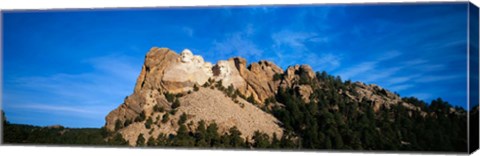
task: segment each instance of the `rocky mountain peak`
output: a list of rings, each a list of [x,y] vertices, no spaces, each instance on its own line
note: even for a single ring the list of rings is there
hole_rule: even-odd
[[[196,55],[191,51],[187,49],[178,54],[167,48],[152,48],[147,55],[135,88],[135,92],[139,92],[142,88],[153,89],[160,89],[161,92],[178,93],[185,93],[192,90],[195,84],[199,86],[204,84],[210,79],[217,81],[221,81],[224,87],[232,86],[239,90],[239,92],[246,96],[253,96],[255,100],[260,103],[272,95],[266,92],[275,92],[278,84],[270,83],[275,74],[282,74],[283,70],[271,62],[267,61],[261,61],[250,64],[247,69],[247,62],[244,58],[236,57],[226,60],[219,60],[215,65],[209,62],[205,62],[202,56]]]
[[[224,132],[236,125],[245,139],[251,138],[256,130],[272,135],[281,135],[282,131],[276,118],[256,107],[253,103],[262,104],[264,100],[274,96],[280,81],[273,81],[274,74],[282,74],[283,70],[271,62],[265,61],[253,63],[247,68],[246,60],[239,57],[219,61],[215,64],[205,62],[202,56],[194,54],[191,50],[185,49],[179,54],[167,48],[158,48],[154,47],[146,54],[145,61],[136,83],[134,93],[126,98],[120,106],[107,115],[105,128],[110,131],[116,131],[120,133],[128,140],[131,145],[135,144],[136,138],[140,133],[147,137],[156,137],[159,133],[174,134],[179,125],[174,122],[180,119],[180,114],[188,114],[189,118],[194,124],[201,120],[206,120],[207,123],[214,122],[218,123],[219,129]],[[253,101],[240,98],[229,98],[226,93],[220,91],[231,87],[244,97],[252,97]],[[159,126],[148,127],[143,126],[148,118]],[[156,121],[173,112],[178,112],[171,115],[166,123]],[[222,87],[218,89],[217,83],[221,83]],[[160,107],[165,112],[157,112]],[[225,96],[218,96],[225,93]]]
[[[394,105],[402,105],[410,110],[420,110],[420,108],[405,102],[397,95],[373,84],[368,85],[359,82],[351,83],[344,83],[339,77],[327,76],[323,74],[317,75],[309,65],[298,65],[290,66],[284,71],[272,62],[263,60],[247,65],[247,59],[236,57],[225,60],[220,60],[215,64],[205,62],[202,56],[194,54],[191,50],[185,49],[179,54],[167,48],[158,48],[154,47],[146,54],[145,61],[135,86],[134,93],[127,97],[119,107],[107,115],[105,128],[110,131],[116,131],[120,133],[128,140],[131,145],[135,145],[136,137],[142,134],[147,137],[155,137],[159,134],[174,134],[179,127],[180,114],[187,114],[187,120],[192,121],[188,128],[193,131],[197,121],[204,120],[208,123],[217,122],[222,134],[235,125],[241,132],[244,139],[250,139],[255,131],[260,131],[272,136],[273,134],[281,135],[283,131],[277,119],[261,109],[271,109],[273,105],[263,107],[272,102],[276,106],[282,107],[283,104],[276,102],[274,97],[278,94],[278,88],[291,88],[305,103],[318,102],[319,90],[325,90],[337,96],[346,96],[359,103],[367,103],[373,106],[374,111],[378,111],[382,106],[389,108]],[[149,123],[153,122],[154,126],[147,127],[142,125],[147,124],[147,117]],[[167,121],[158,122],[162,119]],[[331,86],[323,86],[327,84]]]
[[[292,87],[293,84],[299,81],[300,81],[301,78],[305,78],[310,80],[314,78],[315,78],[315,74],[311,67],[308,65],[295,65],[293,66],[289,66],[286,71],[284,77],[284,79],[281,84],[282,87]]]
[[[247,62],[244,58],[236,57],[226,60],[219,60],[215,65],[208,62],[204,62],[203,58],[198,55],[194,55],[192,51],[186,49],[178,55],[170,50],[163,49],[163,51],[172,52],[163,56],[161,50],[153,49],[147,55],[145,66],[142,71],[141,76],[150,75],[150,77],[155,77],[153,84],[146,86],[155,86],[164,92],[177,93],[185,93],[192,90],[194,85],[202,85],[210,79],[217,81],[222,81],[223,87],[228,87],[231,85],[243,95],[247,97],[252,96],[255,101],[260,104],[266,99],[273,96],[280,83],[273,81],[274,74],[283,74],[283,70],[272,62],[264,60],[252,63],[247,68]],[[141,84],[150,83],[147,81],[142,81],[137,83],[141,88]],[[153,73],[149,73],[152,69],[157,69]],[[302,69],[310,67],[302,66]],[[140,77],[139,80],[145,79]],[[157,62],[162,60],[162,63]]]

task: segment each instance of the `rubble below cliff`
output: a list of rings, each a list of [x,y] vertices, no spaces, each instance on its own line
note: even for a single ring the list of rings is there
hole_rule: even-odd
[[[330,88],[320,78],[326,74],[315,73],[309,65],[298,65],[290,66],[284,71],[272,62],[268,61],[254,62],[247,66],[245,58],[236,57],[226,60],[221,60],[214,64],[205,61],[201,56],[193,54],[190,50],[186,49],[179,54],[167,48],[158,48],[154,47],[147,53],[142,69],[135,86],[133,94],[127,96],[122,104],[107,115],[105,128],[111,132],[119,132],[131,145],[135,145],[137,137],[141,134],[145,137],[154,139],[160,134],[175,134],[179,126],[178,122],[184,113],[187,117],[188,129],[193,132],[199,121],[218,124],[220,133],[226,133],[230,128],[235,127],[242,133],[241,137],[247,140],[251,140],[254,132],[258,131],[271,136],[275,135],[280,136],[284,133],[283,124],[268,111],[273,108],[283,107],[283,103],[278,103],[275,99],[280,89],[292,88],[304,103],[315,103],[322,99],[318,94],[322,90]],[[358,103],[368,103],[373,106],[373,110],[377,112],[382,108],[389,108],[397,105],[401,105],[411,111],[419,111],[423,116],[427,115],[419,107],[404,101],[397,95],[373,84],[367,85],[360,82],[348,83],[347,87],[338,88],[333,87],[335,96],[345,96]],[[334,104],[332,110],[339,110],[338,106]],[[158,111],[160,107],[162,111]]]
[[[258,108],[254,103],[261,104],[265,99],[274,96],[279,82],[273,82],[273,75],[284,71],[272,63],[264,61],[252,64],[247,69],[245,59],[237,58],[221,61],[214,65],[204,61],[201,56],[193,55],[191,51],[186,49],[180,55],[167,48],[152,48],[147,54],[135,87],[133,94],[125,98],[125,102],[107,115],[105,128],[110,131],[118,131],[131,145],[135,145],[138,134],[142,134],[146,137],[156,137],[159,133],[168,134],[175,134],[179,126],[177,122],[183,113],[188,115],[188,122],[193,122],[188,126],[193,132],[197,122],[203,120],[208,123],[213,122],[217,123],[222,133],[234,126],[238,128],[244,139],[250,140],[256,130],[271,136],[275,134],[281,136],[283,132],[276,118]],[[230,88],[235,89],[236,98],[229,97],[217,88]],[[168,100],[168,95],[177,95],[180,104],[177,108],[173,108],[173,101]],[[145,123],[148,118],[155,119],[152,127],[146,128]],[[159,122],[167,113],[171,113],[168,122],[164,123]],[[159,108],[163,108],[165,112],[155,112]],[[246,101],[247,97],[254,98],[250,101]],[[138,116],[143,116],[142,120],[138,120]],[[215,86],[215,82],[221,85]]]

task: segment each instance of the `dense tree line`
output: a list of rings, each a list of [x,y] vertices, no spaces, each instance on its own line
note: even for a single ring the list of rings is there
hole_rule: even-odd
[[[151,137],[147,138],[141,133],[136,140],[136,145],[140,147],[145,146],[180,147],[196,147],[205,148],[209,147],[220,148],[280,148],[282,144],[285,147],[294,147],[293,143],[285,137],[280,139],[275,135],[271,140],[267,134],[256,131],[251,140],[246,140],[241,137],[242,133],[235,127],[231,127],[226,133],[220,133],[217,124],[213,122],[207,125],[203,120],[198,122],[198,125],[195,131],[189,131],[186,126],[187,118],[187,114],[182,114],[178,122],[179,126],[176,136],[172,134],[168,135],[162,133],[155,138]],[[107,146],[111,145],[116,146],[127,146],[128,142],[124,139],[120,133],[106,131],[105,128],[65,128],[61,126],[55,126],[45,127],[17,124],[11,124],[4,119],[3,124],[3,143],[14,144],[18,143],[27,144],[39,144],[62,145],[94,145]]]
[[[213,122],[207,125],[205,121],[200,121],[194,131],[190,131],[186,125],[188,118],[186,114],[181,114],[176,135],[170,134],[161,134],[155,137],[146,138],[144,134],[140,134],[137,138],[137,146],[157,146],[215,148],[254,148],[258,149],[267,148],[273,149],[277,148],[314,149],[369,150],[435,151],[446,151],[467,152],[467,111],[460,107],[454,107],[449,103],[439,98],[428,103],[413,97],[403,97],[402,101],[410,103],[419,108],[421,111],[412,111],[399,103],[388,108],[384,106],[375,112],[371,101],[364,99],[360,103],[344,94],[347,90],[353,97],[358,95],[355,90],[356,85],[348,81],[344,81],[338,76],[332,76],[324,72],[317,72],[315,78],[311,79],[300,71],[300,79],[294,85],[310,85],[313,90],[308,103],[304,102],[295,87],[279,88],[276,96],[266,99],[263,110],[272,114],[281,121],[281,125],[284,129],[284,136],[276,135],[270,136],[261,132],[255,132],[251,140],[246,140],[241,137],[241,132],[235,127],[231,127],[226,133],[219,133],[217,124]],[[59,127],[43,127],[13,124],[3,119],[4,143],[28,143],[82,145],[127,145],[127,141],[118,133],[107,132],[104,128],[96,129],[75,129]],[[201,87],[218,88],[234,100],[238,97],[243,98],[255,104],[255,101],[251,95],[241,95],[233,86],[223,87],[220,82],[210,80]],[[177,95],[165,93],[166,98],[172,105],[171,112],[162,116],[162,123],[166,123],[169,119],[169,114],[174,115],[177,107],[181,106]],[[149,129],[153,121],[142,112],[133,122],[146,121],[145,127]],[[472,121],[476,121],[478,133],[478,106],[470,112]],[[115,124],[118,129],[128,126],[132,121],[123,123],[119,122]],[[161,112],[166,111],[164,107],[156,106],[154,110]],[[283,79],[283,74],[275,74],[274,79],[279,80]],[[387,91],[383,90],[376,94],[385,95]],[[198,91],[198,86],[194,86],[194,91]],[[339,91],[344,91],[340,95]]]
[[[467,124],[466,111],[460,107],[453,107],[447,102],[440,99],[433,100],[430,104],[413,97],[403,98],[403,100],[421,108],[421,111],[412,111],[399,104],[390,108],[382,107],[377,113],[373,109],[372,102],[366,99],[361,102],[357,102],[344,95],[339,94],[339,90],[348,91],[355,95],[354,85],[349,81],[342,81],[340,77],[329,76],[326,72],[317,73],[315,79],[310,79],[304,75],[300,75],[300,81],[296,84],[310,85],[314,90],[309,103],[304,102],[294,88],[280,88],[275,100],[282,103],[285,107],[276,107],[271,111],[282,123],[287,132],[300,137],[299,147],[306,149],[337,149],[360,150],[395,150],[418,151],[452,151],[463,152],[467,151]]]
[[[3,138],[2,143],[13,144],[39,144],[62,145],[127,145],[127,143],[120,134],[116,133],[110,133],[104,128],[66,128],[62,126],[51,126],[45,127],[21,124],[13,124],[6,120],[5,114],[2,110],[2,116],[3,124],[2,122]]]
[[[102,130],[98,128],[75,128],[53,127],[42,127],[29,125],[13,124],[7,123],[3,125],[3,143],[13,143],[36,144],[41,144],[64,145],[105,145],[108,143],[103,139]]]
[[[479,132],[480,134],[479,127],[479,117],[480,119],[479,112],[479,106],[478,104],[474,106],[473,106],[471,111],[470,114],[470,134],[469,138],[471,138],[470,143],[470,147],[469,152],[473,152],[475,150],[479,148]]]
[[[218,125],[214,122],[207,125],[205,121],[199,121],[195,131],[189,131],[183,119],[178,122],[180,125],[175,136],[172,134],[168,135],[161,133],[155,138],[153,137],[146,139],[143,134],[139,134],[137,140],[137,146],[150,146],[173,147],[188,147],[211,148],[255,148],[259,149],[266,148],[282,148],[280,147],[293,148],[297,147],[292,140],[285,135],[279,139],[275,133],[271,139],[267,134],[257,131],[253,135],[251,140],[246,140],[240,136],[243,134],[235,126],[230,128],[226,133],[219,133]]]

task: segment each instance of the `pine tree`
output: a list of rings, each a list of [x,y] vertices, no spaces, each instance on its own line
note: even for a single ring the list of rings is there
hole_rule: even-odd
[[[205,121],[202,120],[198,122],[198,127],[197,127],[195,136],[196,142],[196,146],[201,147],[208,147],[209,145],[208,141],[207,143],[207,137],[206,139],[207,132],[205,124]]]
[[[117,131],[121,129],[122,127],[123,129],[123,124],[122,123],[118,118],[115,122],[115,131]]]
[[[230,141],[229,143],[231,147],[240,148],[238,147],[243,147],[244,145],[244,140],[245,139],[241,138],[241,133],[235,125],[234,127],[230,128],[229,131],[229,141]]]
[[[199,89],[199,88],[195,83],[193,87],[194,91],[198,91]]]
[[[125,145],[129,144],[127,142],[120,133],[116,133],[114,137],[108,140],[108,144],[111,145]]]
[[[175,109],[179,107],[180,105],[180,101],[177,99],[179,98],[175,99],[175,100],[171,107],[173,108],[171,109]]]
[[[193,146],[194,144],[194,139],[189,136],[187,128],[183,123],[179,128],[177,132],[177,134],[174,139],[173,144],[175,146]]]
[[[270,145],[269,140],[269,136],[267,134],[259,132],[260,131],[255,131],[253,136],[254,142],[253,147],[258,148],[268,148]]]
[[[152,118],[150,117],[146,120],[145,124],[145,128],[147,129],[150,129],[153,122]]]
[[[187,114],[185,113],[183,113],[180,117],[178,121],[179,126],[180,125],[184,124],[187,120]]]
[[[268,148],[272,148],[277,149],[281,147],[281,143],[279,139],[278,138],[276,133],[273,133],[272,142],[270,147]]]
[[[175,97],[174,95],[168,92],[164,94],[167,101],[169,102],[173,102]]]
[[[136,145],[140,147],[141,146],[145,146],[145,139],[142,133],[138,135],[140,136],[137,137]]]
[[[156,146],[155,138],[154,140],[153,137],[150,137],[147,142],[147,146]]]
[[[214,121],[212,124],[211,122],[207,128],[206,133],[207,134],[206,137],[207,143],[211,144],[209,145],[212,146],[218,146],[220,144],[219,140],[220,142],[220,137],[217,131],[218,131],[218,127],[216,123]]]
[[[253,96],[253,94],[251,94],[247,99],[248,102],[252,104],[256,104],[255,100]]]
[[[169,114],[167,113],[165,113],[162,117],[162,123],[164,123],[168,122],[169,118]]]

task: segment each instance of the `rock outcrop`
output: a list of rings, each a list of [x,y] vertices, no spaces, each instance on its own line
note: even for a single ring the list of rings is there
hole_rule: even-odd
[[[252,140],[252,137],[255,131],[259,131],[271,135],[276,134],[277,136],[282,135],[283,131],[278,125],[279,122],[276,118],[269,114],[264,112],[255,106],[240,98],[237,104],[228,97],[222,96],[218,96],[223,94],[221,91],[208,88],[200,88],[199,90],[183,96],[179,98],[181,105],[175,114],[169,116],[169,120],[166,124],[161,122],[162,116],[169,112],[164,112],[146,111],[146,118],[153,118],[153,125],[149,130],[144,126],[146,121],[136,122],[119,131],[131,146],[136,144],[137,137],[140,133],[146,138],[156,138],[160,133],[167,134],[175,134],[179,126],[177,122],[183,113],[188,114],[187,127],[190,131],[195,131],[197,127],[197,123],[201,120],[205,121],[208,124],[214,122],[219,126],[219,133],[222,134],[227,132],[232,127],[236,126],[242,134],[241,137],[247,140]]]
[[[279,85],[283,88],[292,88],[296,90],[296,91],[306,103],[310,102],[310,96],[313,92],[312,88],[309,84],[305,84],[315,78],[315,74],[311,67],[308,65],[297,65],[293,66],[289,66],[284,74],[283,79]]]
[[[315,78],[315,74],[312,69],[309,65],[296,65],[294,66],[289,66],[286,71],[284,77],[283,81],[281,82],[281,86],[285,88],[288,87],[294,87],[293,85],[298,83],[302,83],[300,81],[303,79],[311,80],[311,79]]]
[[[254,63],[247,68],[245,58],[234,58],[218,62],[214,65],[204,61],[202,57],[194,54],[188,49],[184,50],[180,55],[167,48],[152,48],[147,54],[140,74],[137,80],[133,94],[127,97],[121,105],[107,115],[105,128],[110,131],[118,131],[131,145],[135,145],[136,138],[141,133],[146,137],[156,137],[159,133],[170,134],[175,134],[178,127],[177,121],[182,113],[189,114],[189,120],[194,124],[189,127],[193,130],[197,121],[216,122],[219,126],[219,131],[224,132],[233,126],[237,126],[245,139],[250,139],[254,131],[260,131],[271,135],[276,134],[282,136],[282,129],[279,125],[277,119],[241,98],[234,100],[214,88],[206,87],[194,92],[194,88],[209,84],[221,81],[224,87],[232,86],[245,96],[253,96],[256,102],[261,103],[266,99],[275,95],[279,82],[273,81],[273,76],[283,72],[279,67],[268,61],[262,61]],[[166,94],[182,95],[179,99],[181,105],[171,117],[168,123],[161,123],[156,120],[154,125],[148,129],[144,126],[145,120],[138,121],[137,118],[142,115],[146,118],[158,119],[172,109],[172,102],[167,101]],[[155,107],[163,107],[166,112],[155,112]]]
[[[347,93],[349,97],[360,102],[367,100],[371,102],[373,104],[373,108],[375,112],[378,112],[381,107],[383,106],[388,109],[392,106],[400,104],[406,108],[410,110],[420,111],[421,109],[417,107],[412,104],[404,102],[399,96],[377,85],[373,84],[367,85],[363,83],[359,82],[354,82],[355,87],[356,85],[355,90],[357,94],[356,96],[351,95]]]
[[[283,70],[279,67],[271,62],[267,61],[260,61],[257,63],[252,63],[247,68],[246,60],[242,58],[237,57],[228,60],[230,67],[234,67],[235,75],[238,71],[239,76],[244,80],[243,83],[233,83],[234,87],[239,89],[240,93],[246,96],[252,96],[260,105],[268,98],[272,97],[276,94],[280,81],[274,81],[274,74],[282,74]]]
[[[250,140],[256,130],[271,135],[281,136],[283,131],[278,120],[270,114],[260,109],[266,100],[275,96],[280,88],[292,88],[305,103],[316,102],[311,96],[317,89],[321,89],[325,82],[318,80],[315,73],[309,65],[297,65],[288,67],[285,71],[273,63],[268,61],[254,62],[247,66],[247,62],[244,58],[236,57],[226,60],[221,60],[214,64],[205,61],[201,56],[193,54],[190,50],[186,49],[179,54],[167,48],[153,48],[147,53],[142,69],[135,86],[133,94],[125,98],[124,102],[117,108],[107,115],[105,128],[110,131],[120,133],[131,145],[135,145],[137,137],[140,133],[146,138],[151,137],[155,139],[160,133],[167,134],[175,134],[179,126],[177,122],[183,113],[188,114],[188,129],[194,132],[198,121],[203,120],[207,123],[216,122],[221,133],[227,132],[231,127],[236,126],[241,133],[243,138]],[[409,103],[404,102],[399,96],[374,84],[368,85],[357,82],[342,88],[335,88],[335,92],[342,96],[347,96],[358,102],[370,102],[376,112],[383,106],[387,108],[400,104],[412,111],[421,111],[421,109]],[[232,87],[236,90],[235,94],[239,93],[241,97],[229,97],[225,90]],[[173,109],[175,113],[170,116],[168,122],[160,122],[164,115],[169,114]],[[177,109],[172,99],[168,100],[167,96],[176,97],[180,104]],[[153,125],[147,129],[145,118],[153,120]],[[249,100],[245,97],[252,97],[253,101]],[[158,108],[165,109],[159,113]],[[276,105],[283,106],[278,101]],[[217,88],[219,84],[224,87]],[[144,116],[139,120],[139,116]]]

